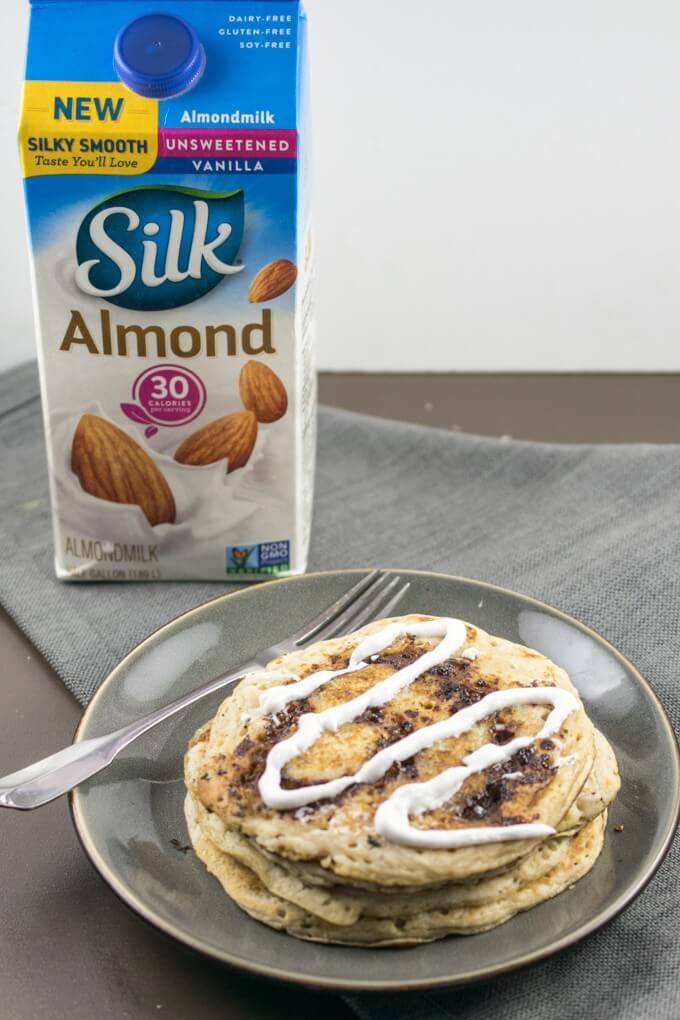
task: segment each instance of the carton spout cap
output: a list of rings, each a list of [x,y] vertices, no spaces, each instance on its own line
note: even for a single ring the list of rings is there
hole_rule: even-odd
[[[148,13],[132,20],[122,27],[116,37],[114,48],[114,66],[119,79],[135,93],[152,99],[166,99],[182,94],[195,86],[202,75],[205,64],[204,50],[194,29],[182,18],[166,13]]]

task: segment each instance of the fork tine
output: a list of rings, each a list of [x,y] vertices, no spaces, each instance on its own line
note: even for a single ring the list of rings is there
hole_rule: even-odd
[[[375,605],[377,599],[387,590],[391,591],[394,586],[394,580],[387,575],[383,575],[372,587],[357,598],[338,616],[331,620],[316,633],[314,640],[321,640],[334,635],[343,633],[351,627],[356,616]]]
[[[349,629],[355,630],[371,620],[386,615],[397,605],[410,586],[409,582],[402,584],[402,578],[398,576],[393,578],[385,585],[381,585],[379,592],[374,588],[369,597],[365,596],[360,605],[356,604],[326,627],[321,633],[316,636],[315,640],[326,639],[341,635]]]
[[[410,581],[398,588],[403,579],[397,576],[379,593],[364,610],[353,616],[351,620],[346,622],[345,627],[341,630],[334,626],[334,636],[340,636],[349,625],[354,631],[372,620],[390,616],[391,611],[399,602],[410,586]]]
[[[373,588],[384,574],[382,570],[376,569],[367,574],[351,587],[339,598],[315,617],[308,621],[296,632],[290,637],[296,645],[311,639],[322,628],[331,622],[366,591]]]
[[[412,585],[410,581],[406,581],[386,604],[381,606],[379,610],[380,617],[389,618],[392,612],[396,607]]]

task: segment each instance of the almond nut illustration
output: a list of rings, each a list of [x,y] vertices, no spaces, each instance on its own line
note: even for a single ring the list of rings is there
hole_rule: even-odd
[[[261,268],[252,281],[248,293],[248,299],[250,303],[259,303],[269,301],[283,294],[294,284],[297,276],[297,266],[288,259],[279,259],[271,262]]]
[[[250,360],[242,367],[239,378],[239,389],[241,400],[245,408],[253,412],[260,423],[272,423],[283,417],[287,410],[288,400],[286,388],[277,374],[267,365],[258,361]]]
[[[174,522],[176,511],[174,498],[166,479],[148,454],[125,432],[107,420],[92,414],[85,414],[80,419],[73,438],[71,454],[71,468],[85,491],[95,497],[115,503],[139,505],[151,525]]]
[[[250,458],[257,436],[257,420],[255,414],[249,410],[229,414],[214,420],[190,435],[181,443],[174,455],[175,460],[183,464],[197,466],[204,466],[224,459],[228,460],[228,473],[244,466]]]

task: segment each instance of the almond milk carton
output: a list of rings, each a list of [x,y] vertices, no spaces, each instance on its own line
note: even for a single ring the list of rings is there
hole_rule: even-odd
[[[71,580],[248,579],[299,572],[305,569],[311,513],[316,402],[310,291],[306,110],[306,20],[297,0],[33,0],[20,140],[30,237],[58,577]]]

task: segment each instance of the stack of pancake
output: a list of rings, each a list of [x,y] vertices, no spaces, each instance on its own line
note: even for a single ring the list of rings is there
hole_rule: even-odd
[[[455,620],[413,615],[375,622],[359,631],[275,660],[266,670],[245,678],[192,740],[185,761],[187,823],[194,850],[230,897],[253,918],[307,940],[373,946],[403,945],[483,931],[567,889],[592,868],[603,845],[608,806],[620,786],[615,756],[603,735],[595,729],[566,673],[539,653]]]

